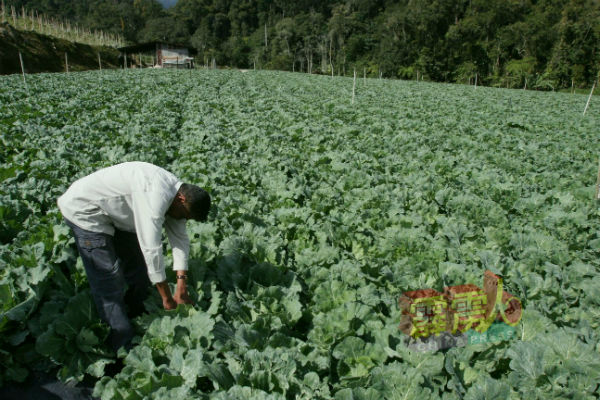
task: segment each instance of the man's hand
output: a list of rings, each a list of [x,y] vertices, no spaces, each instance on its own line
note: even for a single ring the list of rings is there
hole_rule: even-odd
[[[163,306],[165,310],[172,310],[176,308],[178,303],[178,302],[174,301],[176,300],[172,297],[170,297],[166,299],[163,299]]]
[[[167,282],[163,281],[156,284],[156,287],[162,299],[164,310],[172,310],[176,308],[178,303],[174,299],[171,294],[171,292]]]
[[[188,292],[183,292],[185,293],[176,293],[174,297],[173,296],[174,301],[178,304],[194,304],[194,303],[187,293]]]
[[[187,277],[183,271],[177,271],[177,277],[178,275],[176,291],[174,297],[174,301],[178,304],[194,304],[192,300],[189,296],[187,290],[186,283]]]

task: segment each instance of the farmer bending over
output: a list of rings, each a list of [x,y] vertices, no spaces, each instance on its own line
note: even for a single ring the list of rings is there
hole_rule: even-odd
[[[141,162],[127,162],[100,170],[74,182],[58,200],[58,205],[68,225],[73,231],[99,315],[111,327],[110,342],[115,352],[122,346],[129,347],[134,334],[127,312],[133,317],[141,314],[150,282],[156,286],[166,310],[174,309],[179,304],[192,304],[186,288],[186,275],[189,250],[189,241],[186,231],[186,219],[205,221],[210,207],[210,198],[207,192],[197,186],[180,182],[172,173],[152,164]],[[162,249],[162,231],[163,225],[172,248],[174,269],[177,277],[177,292],[172,297],[166,278]]]

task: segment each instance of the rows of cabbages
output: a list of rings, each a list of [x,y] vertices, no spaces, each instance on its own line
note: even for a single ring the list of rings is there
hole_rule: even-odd
[[[290,73],[221,71],[106,71],[99,72],[29,76],[27,89],[16,76],[0,79],[0,300],[0,380],[4,384],[25,379],[30,370],[57,370],[61,379],[96,379],[95,394],[103,399],[180,398],[392,399],[597,398],[600,394],[600,213],[594,197],[598,159],[600,114],[594,100],[585,118],[581,114],[586,100],[584,96],[385,80],[359,80],[352,105],[352,80]],[[156,293],[145,302],[148,313],[135,321],[139,336],[130,354],[120,354],[125,366],[116,376],[103,376],[106,365],[116,360],[103,343],[108,331],[95,314],[85,275],[54,201],[73,180],[106,165],[133,160],[150,161],[210,190],[214,203],[208,223],[189,222],[191,287],[197,306],[164,312]],[[503,274],[509,291],[521,299],[525,311],[514,340],[425,353],[408,350],[397,327],[401,317],[396,301],[404,291],[469,283],[480,285],[485,268]]]

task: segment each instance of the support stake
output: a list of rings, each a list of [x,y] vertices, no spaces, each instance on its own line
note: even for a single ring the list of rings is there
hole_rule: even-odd
[[[596,200],[600,200],[600,160],[599,162],[599,166],[597,178],[596,187],[596,193],[595,198]]]
[[[571,92],[573,95],[574,91],[574,79],[572,78]]]
[[[354,104],[355,95],[356,79],[356,69],[354,69],[354,78],[353,83],[352,100],[352,104]]]
[[[592,96],[593,93],[595,89],[597,80],[596,82],[594,82],[594,83],[587,101],[586,105],[584,109],[583,113],[584,117],[589,106]]]
[[[20,63],[21,67],[23,80],[25,85],[26,85],[26,82],[24,69],[24,65],[22,57],[21,52],[17,53],[19,54]]]

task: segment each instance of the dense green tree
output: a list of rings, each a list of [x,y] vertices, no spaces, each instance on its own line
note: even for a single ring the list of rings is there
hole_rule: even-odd
[[[160,3],[155,0],[134,0],[133,7],[136,13],[142,20],[147,21],[147,20],[160,17],[166,14],[163,8]]]
[[[166,16],[162,17],[156,18],[147,21],[143,29],[139,32],[137,37],[139,42],[164,41],[169,43],[186,44],[189,40],[189,36],[186,25],[180,20],[178,20],[171,16]]]
[[[598,73],[598,64],[600,60],[600,3],[596,0],[571,0],[563,10],[561,21],[558,25],[559,36],[552,55],[548,68],[553,80],[560,86],[567,86],[573,82],[579,85],[595,80]]]
[[[96,29],[123,35],[130,42],[162,40],[189,44],[198,50],[199,63],[210,63],[213,58],[220,65],[284,69],[317,73],[352,75],[352,69],[365,70],[368,75],[469,83],[477,76],[479,83],[507,87],[524,87],[542,89],[590,85],[597,77],[600,58],[600,2],[596,0],[245,0],[179,0],[175,6],[165,11],[156,0],[4,0],[7,5],[32,9]]]

